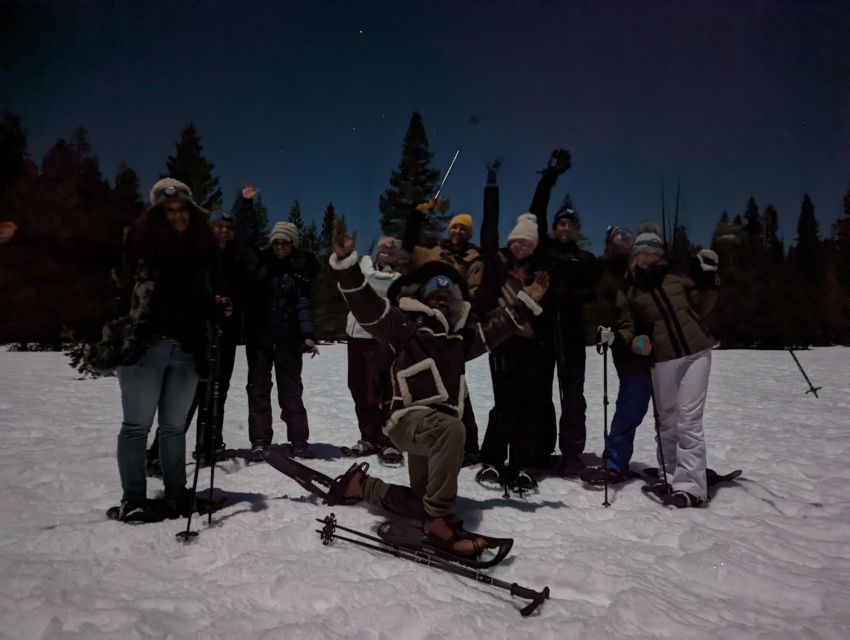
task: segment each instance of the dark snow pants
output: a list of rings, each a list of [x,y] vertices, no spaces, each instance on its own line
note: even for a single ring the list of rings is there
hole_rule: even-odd
[[[627,470],[633,453],[634,438],[637,427],[641,424],[646,413],[652,396],[652,380],[649,370],[644,373],[637,373],[622,375],[619,380],[619,388],[614,416],[612,420],[604,454],[608,468]]]
[[[301,342],[288,342],[270,347],[246,346],[248,365],[248,379],[247,390],[249,409],[249,437],[252,446],[271,445],[273,437],[271,399],[272,383],[272,368],[274,371],[279,405],[281,410],[281,418],[286,424],[288,441],[294,444],[306,443],[309,436],[308,420],[303,401],[303,386],[301,378],[303,351]]]
[[[386,421],[386,400],[391,387],[390,368],[393,359],[392,352],[385,345],[374,339],[349,337],[347,342],[348,364],[348,386],[354,403],[361,439],[381,447],[390,445],[390,440],[383,432],[383,427]]]
[[[584,452],[586,440],[586,402],[584,396],[585,368],[586,356],[585,347],[583,343],[574,345],[563,345],[561,354],[557,356],[553,353],[547,366],[548,388],[551,388],[553,369],[557,369],[558,384],[560,397],[561,412],[559,423],[558,445],[564,460],[575,458]]]
[[[388,434],[393,443],[408,454],[408,467],[410,487],[388,484],[378,478],[368,477],[364,485],[364,499],[369,503],[389,511],[408,517],[419,519],[444,516],[453,513],[457,495],[458,477],[463,460],[465,431],[462,421],[456,417],[432,409],[410,410],[389,428]]]
[[[482,462],[499,467],[509,458],[508,470],[516,471],[537,467],[548,468],[551,454],[554,447],[555,413],[552,397],[551,377],[547,380],[546,372],[547,348],[537,339],[514,336],[499,346],[489,357],[494,396],[494,406],[490,413],[481,453]]]

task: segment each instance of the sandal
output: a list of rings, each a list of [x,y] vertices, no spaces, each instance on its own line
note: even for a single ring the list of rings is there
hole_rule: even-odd
[[[423,541],[460,556],[473,557],[479,556],[483,550],[490,546],[486,538],[472,532],[465,531],[462,527],[462,521],[456,519],[454,515],[450,514],[445,516],[428,518],[423,524]]]

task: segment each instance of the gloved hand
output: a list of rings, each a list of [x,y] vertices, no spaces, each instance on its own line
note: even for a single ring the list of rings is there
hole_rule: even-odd
[[[550,156],[546,167],[542,172],[542,173],[556,176],[565,173],[571,166],[571,155],[569,151],[565,149],[555,149]]]
[[[630,345],[633,353],[643,356],[648,356],[652,351],[652,343],[648,336],[644,335],[634,337]]]
[[[709,249],[701,249],[696,256],[702,271],[715,272],[718,270],[719,260],[717,253]]]
[[[596,340],[596,344],[599,346],[606,345],[610,347],[613,344],[615,337],[614,331],[610,327],[600,326],[597,329]]]
[[[444,204],[442,200],[433,198],[419,204],[415,207],[417,211],[426,216],[443,210],[444,208]]]
[[[502,158],[496,158],[493,162],[485,164],[488,172],[486,185],[497,185],[497,174],[500,168],[502,162]]]

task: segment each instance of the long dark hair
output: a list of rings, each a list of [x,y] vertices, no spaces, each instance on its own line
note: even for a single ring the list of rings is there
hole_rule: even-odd
[[[167,219],[163,206],[159,205],[150,208],[141,216],[131,229],[127,242],[128,252],[139,258],[149,259],[157,262],[174,258],[183,253],[186,258],[203,262],[209,259],[215,249],[215,238],[208,224],[204,213],[190,202],[185,202],[190,211],[189,223],[183,235],[178,235]]]

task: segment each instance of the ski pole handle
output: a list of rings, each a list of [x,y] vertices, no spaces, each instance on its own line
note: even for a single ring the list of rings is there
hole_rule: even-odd
[[[517,596],[532,601],[520,610],[522,617],[527,617],[542,604],[545,600],[549,598],[550,591],[548,586],[541,591],[537,592],[532,589],[521,586],[514,582],[510,589],[511,596]]]

